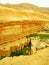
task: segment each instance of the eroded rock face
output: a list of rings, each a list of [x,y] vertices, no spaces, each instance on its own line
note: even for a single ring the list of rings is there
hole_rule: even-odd
[[[38,50],[49,46],[48,39],[40,39],[40,37],[36,36],[38,37],[31,37],[31,45],[32,43],[31,48],[33,53],[35,53],[37,50],[38,48]]]
[[[27,21],[26,19],[25,21],[15,21],[16,22],[12,21],[12,22],[6,22],[6,23],[3,22],[3,24],[0,23],[0,24],[3,27],[0,34],[0,50],[2,51],[0,54],[2,55],[2,54],[5,56],[6,55],[6,56],[9,56],[11,52],[11,50],[14,51],[17,49],[18,50],[18,49],[21,49],[21,47],[23,48],[24,47],[24,45],[27,45],[29,43],[29,40],[27,41],[27,39],[26,36],[32,33],[40,31],[42,24],[40,23],[40,21],[38,21],[38,24],[37,21]],[[5,51],[5,54],[3,54],[3,51]],[[19,42],[17,42],[19,40]],[[6,48],[4,49],[4,47]],[[39,28],[40,25],[40,28]],[[15,49],[15,48],[17,48]],[[21,39],[22,39],[22,40]],[[1,48],[2,47],[2,48]],[[10,51],[10,52],[9,51]],[[9,53],[8,53],[9,52]]]
[[[0,56],[10,56],[10,53],[16,51],[16,50],[20,50],[24,48],[24,46],[30,45],[29,42],[31,42],[32,46],[31,44],[31,49],[33,46],[33,50],[32,48],[33,52],[36,51],[36,48],[40,47],[44,48],[42,47],[45,47],[44,43],[45,45],[45,42],[42,42],[41,43],[39,38],[32,39],[30,40],[26,38],[26,36],[31,34],[34,33],[32,34],[39,32],[40,32],[41,28],[42,28],[46,25],[44,23],[48,21],[49,21],[49,16],[43,12],[41,11],[43,10],[39,11],[41,10],[37,11],[39,10],[36,11],[37,8],[33,9],[35,10],[30,9],[32,10],[27,10],[26,8],[26,10],[22,8],[23,9],[19,8],[15,8],[8,6],[4,5],[0,5]],[[28,50],[25,52],[28,53]],[[46,26],[48,26],[47,24]],[[38,43],[40,42],[40,44]],[[41,44],[41,46],[39,45]]]

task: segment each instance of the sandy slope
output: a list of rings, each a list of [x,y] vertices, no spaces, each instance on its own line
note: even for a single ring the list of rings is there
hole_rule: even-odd
[[[21,3],[19,4],[14,5],[12,4],[5,4],[4,6],[11,8],[24,10],[32,10],[33,12],[33,10],[40,13],[48,15],[49,13],[48,9],[42,8],[32,4],[26,3]]]
[[[27,20],[25,19],[30,20],[34,20],[38,21],[36,20],[40,21],[38,20],[43,21],[48,21],[49,23],[49,15],[47,15],[47,10],[46,12],[45,10],[46,14],[44,12],[43,14],[44,10],[43,9],[41,14],[40,12],[41,10],[42,9],[38,8],[36,9],[36,7],[34,7],[34,9],[33,9],[31,10],[24,10],[23,8],[21,9],[17,9],[9,7],[5,5],[6,6],[0,5],[0,21],[1,20],[0,22],[4,21],[2,22],[7,21],[5,22],[10,21],[8,22],[12,21],[23,20]],[[25,56],[13,57],[14,58],[10,57],[7,57],[1,60],[0,61],[0,65],[49,65],[49,47],[38,51],[37,52],[37,53],[30,56]],[[36,10],[37,10],[38,9],[39,11],[35,11],[34,10],[35,9]],[[23,5],[23,7],[24,7],[24,6]],[[23,10],[22,11],[22,9],[23,9]],[[48,11],[48,13],[49,13],[49,12]]]
[[[45,14],[45,13],[41,13],[42,11],[41,11],[42,9],[39,8],[39,7],[33,6],[34,5],[30,6],[30,5],[27,5],[25,4],[22,6],[22,10],[21,7],[18,8],[18,5],[17,8],[15,8],[14,7],[13,8],[9,6],[4,5],[0,4],[0,21],[18,21],[19,20],[21,21],[21,20],[49,21],[49,15]],[[28,9],[25,8],[28,7],[32,8],[32,10],[31,9],[28,10]],[[24,5],[26,5],[24,8]],[[39,11],[39,10],[41,10]],[[38,11],[37,10],[38,10]],[[47,12],[47,11],[46,12]],[[49,13],[49,12],[48,13]]]
[[[12,58],[13,57],[8,58],[10,57],[3,58],[5,59],[0,60],[0,65],[49,65],[49,47],[38,51],[37,52],[37,53],[33,55],[29,56],[24,56],[14,57]]]

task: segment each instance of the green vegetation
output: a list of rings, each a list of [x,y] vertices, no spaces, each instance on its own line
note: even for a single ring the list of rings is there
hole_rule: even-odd
[[[31,46],[27,45],[29,46],[25,46],[22,50],[21,48],[21,51],[20,51],[13,52],[9,55],[13,57],[14,56],[25,55],[29,55],[29,52],[31,50]],[[27,50],[28,52],[26,52]]]
[[[38,36],[42,39],[49,39],[49,34],[40,34],[34,33],[36,34],[31,34],[25,37],[28,37],[26,38],[31,37],[37,37]]]
[[[35,37],[39,35],[35,33],[36,34],[31,34],[25,37],[28,37],[26,38],[31,37]]]
[[[49,39],[49,34],[41,34],[39,35],[41,39]]]
[[[20,50],[15,52],[11,52],[10,57],[22,55],[31,55],[29,53],[31,49],[31,45],[28,45],[24,47],[24,48]],[[6,57],[7,56],[4,56],[0,57],[0,59],[2,59]]]

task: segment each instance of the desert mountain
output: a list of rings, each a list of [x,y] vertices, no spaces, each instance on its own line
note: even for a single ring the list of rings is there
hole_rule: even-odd
[[[42,21],[49,21],[49,14],[48,16],[49,12],[48,10],[44,10],[41,8],[31,4],[25,3],[23,3],[21,4],[14,5],[10,4],[0,4],[0,21],[10,21],[8,20],[13,21],[17,21],[21,20],[19,21],[26,20],[34,20],[39,21],[37,20]]]
[[[14,5],[10,4],[6,4],[6,6],[13,8],[15,8],[16,10],[16,8],[28,10],[32,10],[37,11],[42,13],[47,14],[49,13],[48,8],[41,8],[32,4],[25,3],[21,3],[21,4]]]

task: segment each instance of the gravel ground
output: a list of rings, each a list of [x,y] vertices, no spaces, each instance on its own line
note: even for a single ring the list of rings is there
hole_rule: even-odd
[[[36,51],[38,52],[32,55],[26,56],[21,56],[15,57],[17,56],[12,57],[8,57],[4,58],[1,60],[0,61],[0,65],[49,65],[49,47],[47,47],[47,48]]]

